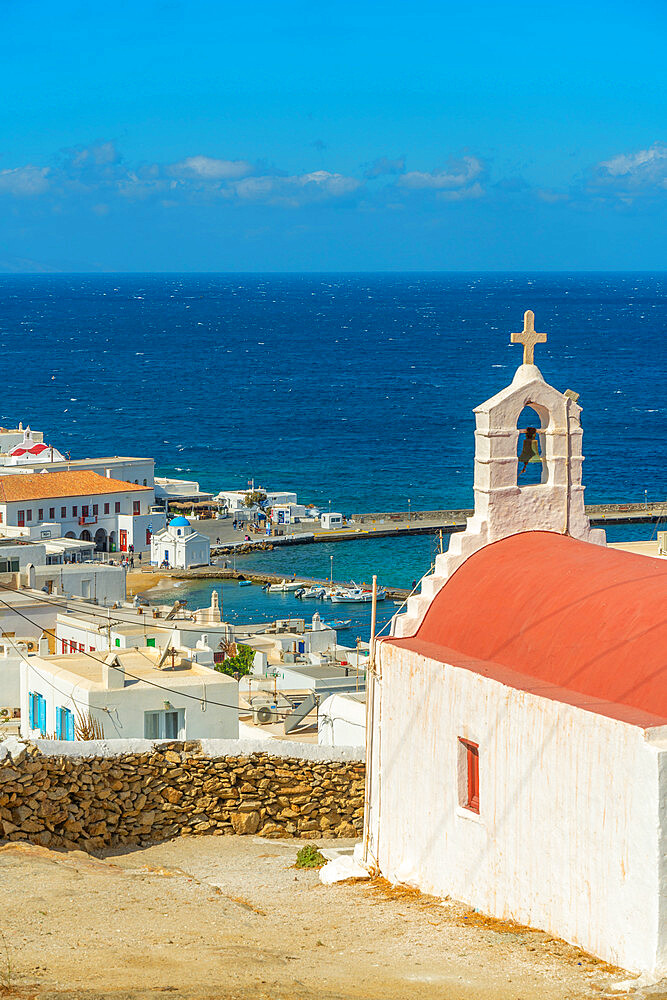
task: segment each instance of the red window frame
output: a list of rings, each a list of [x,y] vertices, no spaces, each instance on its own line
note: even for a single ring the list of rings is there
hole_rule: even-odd
[[[115,502],[115,513],[120,513],[121,511],[121,506],[120,502]]]
[[[465,788],[466,797],[463,806],[479,815],[480,809],[479,784],[479,745],[468,740],[461,738],[459,740],[465,752],[466,783]]]
[[[87,517],[89,516],[89,505],[83,505],[82,508],[82,516]]]
[[[108,503],[104,503],[104,514],[109,514],[110,510],[110,504]]]
[[[25,510],[18,510],[17,515],[17,526],[25,526]]]
[[[55,508],[49,508],[49,519],[53,521],[54,519],[55,521]]]
[[[66,518],[67,514],[67,509],[65,506],[61,506],[61,518]]]
[[[133,516],[141,515],[140,514],[140,501],[135,500],[134,502],[133,500]]]
[[[32,509],[27,509],[26,512],[26,520],[28,521],[32,521]]]
[[[76,517],[78,513],[78,505],[74,505],[72,508],[72,517]]]
[[[93,516],[97,516],[98,514],[98,504],[93,504],[92,509]]]
[[[38,511],[38,518],[37,518],[39,522],[42,522],[44,519],[43,509],[39,508]]]

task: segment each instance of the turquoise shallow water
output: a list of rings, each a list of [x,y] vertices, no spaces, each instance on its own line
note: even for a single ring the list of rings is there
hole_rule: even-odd
[[[358,582],[369,581],[376,572],[381,583],[410,587],[413,579],[419,580],[429,569],[439,546],[438,536],[416,536],[347,542],[294,546],[237,558],[236,565],[239,570],[261,570],[325,578],[329,576],[330,554],[334,554],[334,580],[354,579]],[[352,643],[357,636],[367,642],[370,629],[370,605],[333,605],[328,602],[301,601],[290,594],[267,594],[259,586],[243,587],[232,581],[222,584],[224,614],[233,622],[257,622],[292,616],[309,618],[316,609],[325,620],[352,618],[353,627],[349,631],[341,632],[340,639],[344,644]],[[160,601],[186,598],[190,608],[210,605],[212,589],[221,590],[220,581],[207,581],[194,584],[182,582],[176,587],[160,591]],[[608,541],[638,540],[654,537],[655,526],[647,525],[607,526]],[[378,605],[378,628],[384,625],[398,608],[391,600]],[[445,548],[449,536],[444,536]],[[157,600],[151,592],[150,600]]]

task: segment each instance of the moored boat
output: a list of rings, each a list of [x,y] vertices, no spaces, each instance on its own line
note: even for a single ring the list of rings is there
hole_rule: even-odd
[[[295,581],[288,581],[284,579],[279,583],[271,584],[268,588],[268,593],[281,593],[297,591],[297,590],[302,589],[302,584]]]

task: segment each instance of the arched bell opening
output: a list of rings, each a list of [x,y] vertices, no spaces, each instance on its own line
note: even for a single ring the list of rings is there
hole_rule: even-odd
[[[547,481],[548,475],[545,454],[545,441],[544,432],[549,419],[544,419],[532,406],[526,405],[519,415],[517,422],[517,483],[521,488],[538,485]]]

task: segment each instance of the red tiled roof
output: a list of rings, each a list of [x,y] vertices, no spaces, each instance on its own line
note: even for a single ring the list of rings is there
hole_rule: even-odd
[[[151,491],[150,487],[108,478],[89,470],[81,471],[0,475],[0,503],[45,499],[56,499],[60,497],[87,496],[143,491]]]
[[[434,598],[415,636],[385,641],[439,661],[469,669],[507,684],[647,728],[667,723],[667,561],[594,545],[551,532],[535,531],[514,535],[486,546],[467,559]]]

